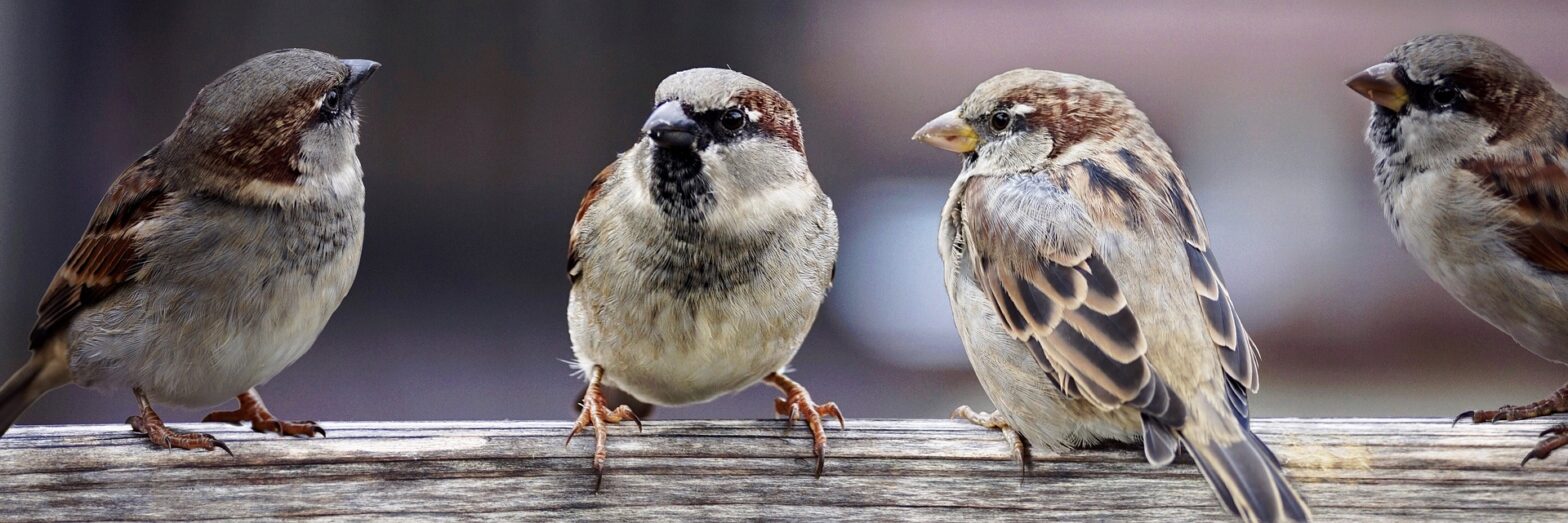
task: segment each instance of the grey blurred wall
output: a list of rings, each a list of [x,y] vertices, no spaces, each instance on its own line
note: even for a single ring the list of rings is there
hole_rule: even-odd
[[[1360,139],[1369,106],[1341,83],[1412,35],[1456,30],[1495,38],[1554,79],[1568,79],[1568,4],[1425,2],[514,2],[0,2],[0,313],[3,371],[21,364],[34,306],[108,184],[129,162],[169,133],[200,86],[246,58],[277,48],[308,47],[386,64],[363,92],[366,114],[360,155],[367,172],[369,228],[360,279],[313,351],[261,390],[280,416],[318,419],[566,418],[581,384],[567,369],[565,241],[578,199],[591,177],[635,140],[659,79],[684,67],[728,66],[774,85],[800,107],[811,165],[840,213],[844,239],[838,283],[794,367],[819,400],[837,400],[851,416],[944,416],[958,403],[989,406],[969,371],[949,316],[934,248],[936,215],[958,166],[955,158],[907,139],[923,121],[956,105],[977,83],[1015,66],[1057,69],[1111,80],[1130,94],[1173,147],[1198,196],[1243,317],[1264,350],[1264,386],[1254,405],[1259,415],[1437,415],[1539,398],[1568,378],[1568,371],[1530,356],[1448,298],[1395,244],[1375,206],[1368,154]],[[134,404],[128,392],[66,389],[47,397],[22,423],[122,421]],[[700,407],[663,410],[665,417],[768,417],[772,392],[758,388]],[[171,411],[165,417],[189,421],[200,413]]]

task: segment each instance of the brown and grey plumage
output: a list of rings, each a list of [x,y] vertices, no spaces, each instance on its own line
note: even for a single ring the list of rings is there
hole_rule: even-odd
[[[163,426],[150,404],[155,401],[198,408],[238,397],[241,409],[209,415],[207,421],[251,422],[254,429],[294,436],[325,434],[314,422],[292,423],[274,419],[254,390],[308,351],[353,282],[362,246],[364,193],[361,166],[354,151],[360,135],[354,93],[380,65],[366,60],[343,60],[314,50],[288,49],[261,55],[232,69],[202,89],[174,132],[124,171],[106,193],[80,239],[44,293],[30,338],[33,357],[0,388],[0,435],[41,395],[64,384],[133,390],[142,408],[130,423],[159,446],[208,449],[226,448],[207,434],[177,434]]]
[[[653,110],[637,142],[592,180],[571,229],[567,271],[572,281],[568,318],[576,361],[589,380],[574,433],[592,426],[596,439],[593,467],[601,471],[606,458],[606,423],[637,419],[632,407],[608,404],[603,388],[608,385],[650,405],[699,404],[763,381],[784,393],[775,405],[776,413],[804,420],[812,432],[817,475],[822,471],[826,443],[822,418],[840,415],[834,403],[815,404],[806,389],[784,375],[784,369],[799,348],[831,283],[838,245],[837,221],[830,200],[820,189],[807,164],[801,127],[794,106],[776,90],[753,78],[731,70],[702,68],[679,72],[665,79],[656,90]]]
[[[1568,364],[1568,202],[1568,100],[1519,58],[1495,43],[1472,36],[1438,34],[1418,37],[1396,48],[1384,61],[1351,78],[1347,85],[1374,102],[1366,139],[1375,157],[1375,180],[1386,218],[1398,239],[1433,279],[1464,305],[1541,358]],[[1524,419],[1568,411],[1568,385],[1547,398],[1530,404],[1460,414],[1478,423]],[[1524,460],[1541,459],[1568,442],[1568,424],[1554,426]]]
[[[1167,146],[1123,93],[1106,82],[1064,73],[1023,69],[1004,73],[981,84],[957,109],[930,122],[915,138],[963,155],[964,165],[945,206],[939,240],[955,320],[976,373],[999,412],[970,419],[1016,432],[1031,444],[1059,449],[1110,441],[1142,441],[1150,463],[1169,464],[1180,446],[1191,453],[1226,509],[1250,521],[1305,520],[1311,516],[1305,503],[1289,483],[1275,457],[1247,427],[1246,395],[1258,386],[1258,351],[1239,321],[1211,250],[1202,217]]]

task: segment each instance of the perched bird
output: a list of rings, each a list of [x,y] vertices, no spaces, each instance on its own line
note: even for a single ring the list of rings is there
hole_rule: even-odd
[[[318,51],[291,49],[264,54],[237,66],[202,89],[173,133],[133,163],[109,188],[83,235],[45,292],[31,337],[32,358],[0,388],[0,435],[42,394],[69,383],[93,388],[134,391],[141,412],[127,421],[161,448],[210,449],[228,447],[208,434],[179,433],[165,427],[150,402],[196,407],[215,405],[238,396],[239,410],[209,414],[205,421],[250,422],[254,430],[292,436],[326,435],[316,423],[278,421],[265,407],[255,389],[306,353],[352,285],[360,257],[364,221],[362,173],[355,151],[360,134],[354,95],[380,64],[363,60],[342,60]]]
[[[1385,215],[1400,243],[1414,256],[1427,273],[1460,302],[1538,356],[1559,363],[1568,363],[1568,200],[1568,101],[1545,79],[1516,56],[1496,44],[1477,37],[1441,34],[1418,37],[1396,48],[1385,60],[1348,79],[1347,86],[1374,102],[1366,138],[1375,158],[1375,181]],[[1568,411],[1567,386],[1543,400],[1526,405],[1462,413],[1455,421],[1469,417],[1475,423],[1519,420]],[[1568,442],[1568,424],[1560,424],[1543,433],[1544,438],[1523,460],[1543,459]]]
[[[981,415],[961,406],[956,413],[978,424],[1003,430],[1025,461],[1030,443],[1058,450],[1110,441],[1142,441],[1147,460],[1158,467],[1171,463],[1179,446],[1190,452],[1225,508],[1249,521],[1307,520],[1311,514],[1269,449],[1249,430],[1246,396],[1258,386],[1258,351],[1239,321],[1210,247],[1203,219],[1170,150],[1131,101],[1110,83],[1071,74],[1019,68],[981,83],[958,108],[927,123],[914,138],[963,156],[963,166],[943,211],[939,240],[945,280],[959,333],[980,382],[999,411]]]
[[[775,410],[791,420],[803,418],[813,434],[817,475],[821,473],[826,442],[821,417],[843,417],[834,403],[819,404],[784,372],[809,329],[832,280],[838,247],[837,221],[831,205],[808,168],[799,120],[794,105],[766,84],[731,70],[702,68],[675,73],[658,85],[653,109],[636,144],[594,178],[577,212],[568,247],[568,272],[572,283],[567,316],[576,364],[589,380],[572,435],[591,425],[596,435],[593,468],[602,475],[608,424],[637,418],[630,407],[608,408],[602,386],[613,386],[640,401],[656,405],[699,404],[763,381],[783,391]]]

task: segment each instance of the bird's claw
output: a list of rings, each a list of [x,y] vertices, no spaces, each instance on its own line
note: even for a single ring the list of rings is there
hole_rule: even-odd
[[[950,419],[963,419],[973,424],[986,428],[1000,431],[1012,449],[1013,456],[1019,460],[1023,477],[1027,477],[1032,470],[1033,463],[1031,451],[1031,446],[1026,438],[1011,427],[1003,415],[998,411],[987,413],[978,412],[966,405],[961,405],[950,414]]]
[[[603,467],[607,457],[608,424],[615,424],[629,420],[635,423],[639,432],[643,431],[640,419],[629,406],[621,405],[612,410],[605,406],[602,391],[596,379],[588,389],[581,403],[581,412],[565,441],[568,447],[574,437],[590,426],[595,430],[595,451],[593,455],[592,464],[596,477],[594,492],[598,492],[603,480]]]
[[[1539,435],[1542,439],[1525,457],[1520,464],[1521,468],[1532,460],[1543,460],[1550,456],[1555,450],[1568,444],[1568,424],[1559,424],[1542,431]]]

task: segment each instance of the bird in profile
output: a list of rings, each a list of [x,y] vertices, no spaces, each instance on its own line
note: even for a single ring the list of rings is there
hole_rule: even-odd
[[[1271,451],[1248,429],[1247,395],[1258,386],[1258,352],[1242,325],[1220,273],[1201,214],[1170,151],[1146,118],[1121,91],[1105,81],[1056,72],[1019,68],[981,83],[957,108],[930,121],[914,138],[962,156],[963,165],[940,217],[939,252],[955,321],[972,365],[997,412],[979,414],[964,406],[955,413],[983,426],[1002,429],[1026,464],[1030,444],[1058,450],[1107,442],[1141,441],[1149,463],[1168,465],[1182,447],[1191,454],[1225,509],[1247,521],[1308,520],[1311,514]]]
[[[1374,178],[1384,213],[1397,239],[1435,281],[1473,312],[1507,334],[1532,353],[1556,364],[1568,363],[1568,100],[1523,60],[1497,44],[1474,36],[1437,34],[1418,37],[1396,48],[1381,61],[1349,79],[1347,85],[1373,103],[1366,139],[1375,159]],[[1512,421],[1568,412],[1568,385],[1546,398],[1526,405],[1465,412],[1454,421],[1470,418],[1475,423]],[[1543,459],[1568,442],[1568,424],[1559,424],[1547,430],[1523,460]]]
[[[323,52],[291,48],[256,57],[227,72],[202,89],[173,133],[137,160],[112,183],[80,239],[44,294],[30,339],[31,357],[0,389],[0,435],[44,393],[69,383],[91,388],[133,391],[141,412],[127,421],[156,445],[166,448],[229,450],[226,444],[207,434],[177,432],[166,427],[152,406],[153,401],[187,407],[211,406],[238,397],[239,409],[207,415],[206,421],[249,422],[254,430],[290,436],[326,435],[317,423],[280,421],[265,407],[256,389],[306,353],[349,290],[360,260],[364,224],[362,170],[355,151],[360,137],[355,94],[380,64],[364,60],[341,60]]]

